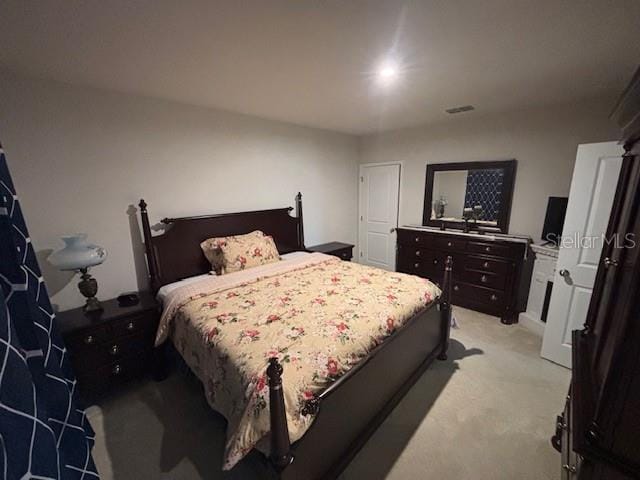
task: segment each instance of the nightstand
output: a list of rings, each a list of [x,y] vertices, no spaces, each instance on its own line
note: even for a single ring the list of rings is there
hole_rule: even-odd
[[[354,245],[340,242],[332,242],[324,244],[316,245],[311,247],[307,247],[307,250],[311,252],[317,252],[324,253],[330,255],[336,256],[346,261],[351,261],[353,254],[353,249]]]
[[[82,397],[87,401],[95,399],[131,379],[141,377],[151,372],[154,366],[156,353],[153,346],[160,315],[159,306],[150,292],[140,292],[140,302],[134,306],[120,307],[116,299],[101,302],[104,310],[85,314],[82,308],[64,311],[57,314],[58,327],[69,353]]]

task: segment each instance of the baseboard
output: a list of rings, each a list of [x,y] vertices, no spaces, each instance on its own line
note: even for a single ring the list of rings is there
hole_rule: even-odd
[[[519,314],[518,320],[519,324],[526,328],[540,337],[544,336],[545,323],[537,319],[531,317],[526,313],[528,312],[524,312]]]

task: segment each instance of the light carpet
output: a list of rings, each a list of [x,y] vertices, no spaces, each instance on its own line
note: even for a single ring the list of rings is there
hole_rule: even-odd
[[[558,480],[560,471],[560,456],[550,445],[549,440],[554,431],[555,416],[562,410],[570,379],[570,371],[539,358],[541,339],[519,325],[503,326],[496,318],[456,307],[455,312],[461,328],[453,330],[449,358],[446,362],[435,361],[376,432],[343,473],[340,480],[381,479],[425,479]],[[93,454],[103,480],[180,479],[259,479],[263,461],[258,454],[251,454],[230,472],[221,472],[225,420],[207,406],[197,381],[188,375],[177,370],[164,382],[141,381],[89,408],[87,415],[97,434]]]

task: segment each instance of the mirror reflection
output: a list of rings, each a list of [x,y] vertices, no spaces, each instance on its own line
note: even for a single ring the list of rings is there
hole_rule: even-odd
[[[434,180],[433,184],[431,220],[446,221],[455,221],[470,220],[482,224],[496,226],[501,207],[505,172],[504,168],[484,168],[480,169],[438,171],[434,172]]]

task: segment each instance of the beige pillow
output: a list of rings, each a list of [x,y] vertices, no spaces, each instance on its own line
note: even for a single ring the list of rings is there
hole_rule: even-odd
[[[212,269],[219,274],[233,272],[278,261],[280,258],[274,241],[271,236],[266,235],[261,231],[257,230],[248,234],[234,236],[210,238],[201,243],[201,247],[206,257],[212,265]]]

